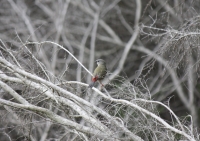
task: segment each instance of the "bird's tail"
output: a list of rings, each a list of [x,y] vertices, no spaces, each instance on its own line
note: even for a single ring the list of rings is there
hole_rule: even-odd
[[[94,86],[95,82],[91,82],[88,87],[91,88]]]

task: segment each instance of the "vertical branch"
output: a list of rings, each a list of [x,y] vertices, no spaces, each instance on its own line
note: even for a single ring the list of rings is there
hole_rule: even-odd
[[[79,58],[78,58],[81,63],[83,63],[84,53],[85,45],[88,38],[90,34],[90,32],[92,28],[93,24],[91,22],[88,26],[88,28],[87,28],[85,33],[81,42],[79,53]],[[77,70],[76,77],[77,81],[81,82],[81,76],[82,68],[78,63],[78,69]],[[91,76],[90,77],[91,79]]]
[[[95,48],[96,36],[98,25],[99,18],[100,8],[95,15],[93,24],[93,28],[91,36],[90,51],[89,67],[89,71],[92,72],[93,72],[94,65],[95,55]],[[89,76],[88,74],[87,81],[88,82],[92,81],[91,80],[90,74]]]
[[[55,40],[56,43],[59,43],[59,41],[63,28],[64,20],[66,15],[70,0],[67,0],[62,9],[61,8],[61,13],[57,20],[55,20],[55,24],[57,31],[57,32]],[[55,69],[57,60],[57,56],[58,52],[57,47],[54,45],[52,53],[52,61],[51,66],[53,73],[55,73]]]
[[[111,74],[113,75],[110,75],[109,79],[112,80],[115,76],[119,74],[123,68],[125,62],[127,57],[128,57],[128,54],[131,48],[137,37],[139,33],[139,22],[141,14],[141,8],[142,10],[141,4],[141,0],[136,0],[136,12],[135,19],[134,32],[131,37],[127,44],[126,45],[122,54],[121,58],[119,62],[118,68]]]
[[[188,89],[189,99],[188,103],[189,101],[190,112],[192,116],[193,122],[194,125],[198,125],[197,124],[198,115],[196,113],[196,109],[194,105],[194,90],[195,84],[194,79],[193,64],[194,62],[192,56],[189,56],[188,72],[188,77],[187,75],[188,79],[188,82],[187,80],[188,84]]]
[[[189,59],[188,70],[188,82],[187,80],[188,84],[188,88],[189,98],[189,103],[192,104],[193,104],[194,98],[194,80],[193,76],[194,78],[193,71],[193,65],[192,67],[193,63],[193,59],[190,55]]]

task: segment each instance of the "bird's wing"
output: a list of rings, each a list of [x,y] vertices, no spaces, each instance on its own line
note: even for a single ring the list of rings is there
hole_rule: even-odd
[[[107,68],[104,66],[97,66],[97,67],[94,71],[93,75],[95,76],[93,77],[97,77],[99,79],[103,79],[105,76],[107,72]]]

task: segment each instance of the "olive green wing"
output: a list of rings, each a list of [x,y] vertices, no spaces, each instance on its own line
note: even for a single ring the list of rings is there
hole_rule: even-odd
[[[99,79],[103,79],[106,75],[107,71],[107,68],[105,66],[101,65],[97,67],[94,71],[93,75]]]

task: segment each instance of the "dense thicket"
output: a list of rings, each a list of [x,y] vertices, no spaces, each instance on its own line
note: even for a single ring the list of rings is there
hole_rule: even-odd
[[[147,141],[176,140],[199,140],[199,118],[200,86],[199,82],[200,46],[200,34],[199,30],[200,24],[200,5],[199,0],[82,0],[59,0],[55,1],[45,0],[5,0],[0,2],[0,103],[0,140],[31,140],[35,141],[56,140],[64,141],[81,140],[143,140]],[[91,74],[96,66],[95,61],[98,57],[107,61],[108,74],[103,82],[105,86],[101,89],[97,83],[94,89],[88,89],[87,87],[91,80]]]

